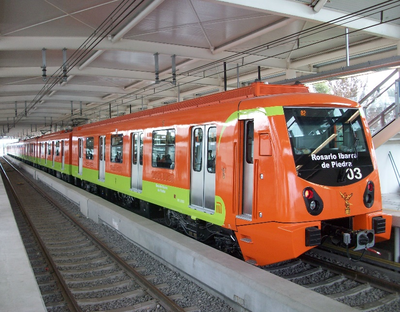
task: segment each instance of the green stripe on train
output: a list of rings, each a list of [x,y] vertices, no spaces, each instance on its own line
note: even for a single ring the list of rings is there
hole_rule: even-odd
[[[142,182],[142,191],[138,192],[131,189],[131,179],[132,178],[109,173],[106,172],[104,181],[98,180],[98,171],[93,169],[82,168],[82,175],[78,175],[78,169],[77,165],[72,167],[73,176],[78,178],[121,193],[173,210],[190,216],[194,219],[196,218],[215,224],[220,225],[224,224],[226,212],[225,205],[221,197],[215,195],[215,200],[217,208],[212,214],[202,211],[193,209],[189,207],[190,201],[190,190],[179,188],[164,184],[145,181]]]
[[[42,159],[32,158],[32,162],[39,165],[47,168],[52,169],[59,172],[70,175],[71,169],[70,170],[71,165],[65,164],[64,165],[64,169],[62,169],[62,165],[61,162],[58,162],[54,161],[54,165],[53,166],[53,162],[48,160],[47,163],[46,163],[44,159]]]

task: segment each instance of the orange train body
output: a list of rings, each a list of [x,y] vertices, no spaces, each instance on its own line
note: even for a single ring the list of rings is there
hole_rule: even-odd
[[[245,260],[260,266],[296,257],[319,244],[324,237],[331,237],[353,249],[370,248],[378,241],[390,238],[391,216],[383,214],[378,172],[372,140],[362,111],[357,103],[340,97],[320,94],[310,94],[305,86],[278,86],[255,83],[251,86],[119,117],[32,139],[9,146],[8,153],[100,195],[119,199],[123,204],[149,217],[163,217],[169,225],[180,229],[197,239],[202,240],[215,236],[219,248],[232,251],[237,247]]]

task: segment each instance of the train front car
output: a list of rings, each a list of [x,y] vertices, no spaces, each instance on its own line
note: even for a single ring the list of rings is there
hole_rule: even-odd
[[[245,260],[261,265],[268,264],[293,258],[318,245],[328,237],[332,242],[353,250],[363,250],[372,248],[377,241],[389,239],[392,221],[390,216],[382,213],[382,206],[379,179],[372,141],[364,116],[357,103],[336,96],[315,94],[286,94],[266,97],[255,100],[258,107],[264,106],[266,117],[257,117],[254,120],[253,150],[254,186],[251,222],[243,220],[237,222],[237,237]],[[257,118],[264,119],[257,122]]]

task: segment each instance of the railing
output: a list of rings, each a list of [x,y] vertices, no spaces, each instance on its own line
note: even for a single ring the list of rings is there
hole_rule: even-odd
[[[388,155],[394,171],[397,181],[400,187],[400,174],[391,151],[389,151]]]
[[[399,71],[396,69],[361,100],[360,103],[364,109],[372,135],[374,135],[381,131],[388,125],[399,117],[400,108],[399,107],[399,90],[400,80],[393,81],[392,77],[394,77]]]

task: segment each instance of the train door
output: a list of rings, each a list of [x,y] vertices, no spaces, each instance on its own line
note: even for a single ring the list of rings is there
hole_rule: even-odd
[[[210,209],[215,210],[215,170],[216,148],[216,127],[211,125],[207,125],[205,126],[196,126],[192,128],[191,166],[191,180],[190,201],[190,205],[196,208]]]
[[[61,169],[64,170],[65,168],[65,150],[64,152],[65,145],[65,141],[63,140],[61,140]]]
[[[50,143],[46,142],[45,145],[45,150],[44,154],[45,158],[44,156],[45,160],[45,165],[47,165],[47,161],[48,155],[47,156],[48,150],[48,144]]]
[[[51,148],[51,155],[52,163],[52,167],[54,167],[55,161],[55,143],[56,142],[52,141]]]
[[[41,142],[40,144],[39,142],[39,163],[40,165],[44,164],[44,160],[43,158],[45,154],[44,152],[45,148],[45,143]]]
[[[141,191],[142,189],[143,166],[143,132],[138,132],[136,133],[132,133],[131,138],[132,157],[131,162],[131,189],[134,190]]]
[[[254,120],[244,120],[243,123],[243,149],[243,181],[242,212],[242,216],[248,219],[252,217],[253,197],[254,175],[253,153],[254,141]]]
[[[99,175],[98,179],[101,181],[105,181],[105,151],[106,137],[104,136],[100,136],[99,139]]]
[[[82,175],[83,163],[83,140],[84,139],[80,138],[78,140],[78,174],[81,175]]]

